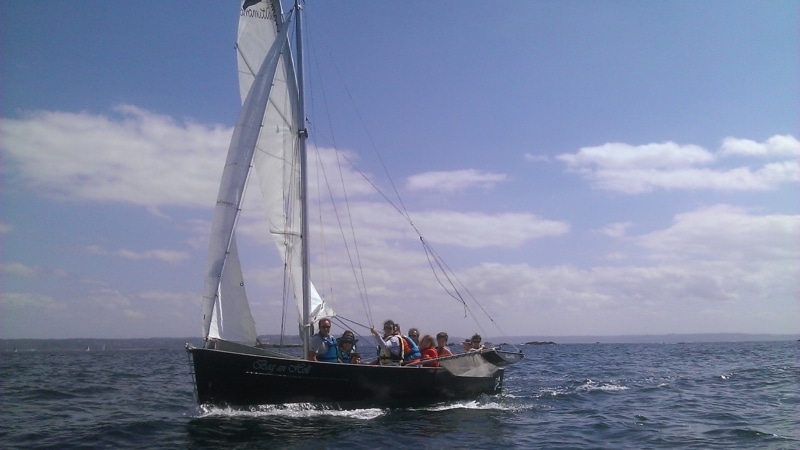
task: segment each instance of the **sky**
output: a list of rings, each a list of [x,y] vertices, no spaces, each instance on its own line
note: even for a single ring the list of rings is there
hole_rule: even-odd
[[[800,333],[800,3],[793,1],[506,1],[389,1],[309,2],[306,8],[310,143],[313,152],[312,191],[323,191],[323,176],[345,180],[358,247],[334,243],[338,230],[312,224],[315,281],[340,315],[357,321],[356,333],[389,318],[431,334],[445,329],[451,335],[562,336],[696,333]],[[106,2],[28,2],[0,1],[0,338],[117,338],[201,336],[201,301],[210,226],[219,180],[240,103],[234,50],[239,10],[238,1]],[[238,235],[255,320],[260,334],[277,333],[281,326],[279,257],[258,226],[264,222],[256,215],[242,220]],[[392,182],[417,229],[481,306],[464,307],[440,288],[416,234],[381,195],[367,192],[363,174],[392,199]],[[357,250],[368,295],[358,294],[346,254]],[[322,199],[310,215],[333,212]]]

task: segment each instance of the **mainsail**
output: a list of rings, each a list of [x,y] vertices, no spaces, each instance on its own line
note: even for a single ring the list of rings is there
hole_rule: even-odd
[[[246,294],[235,242],[235,227],[250,166],[255,168],[272,237],[283,259],[297,305],[299,325],[305,326],[333,313],[309,281],[309,318],[303,315],[303,266],[301,257],[304,243],[301,215],[300,171],[299,130],[303,120],[297,113],[297,88],[287,35],[289,23],[284,23],[279,2],[245,0],[241,11],[237,48],[240,88],[243,105],[231,143],[220,189],[212,232],[203,309],[204,313],[204,336],[254,344],[257,338]]]

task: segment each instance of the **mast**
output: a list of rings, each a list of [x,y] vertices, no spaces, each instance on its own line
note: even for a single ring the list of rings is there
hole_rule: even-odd
[[[304,100],[304,68],[303,61],[302,28],[303,20],[300,0],[295,0],[297,61],[297,75],[298,95],[297,114],[300,173],[301,218],[302,228],[302,302],[303,324],[301,332],[303,344],[303,358],[308,354],[312,327],[310,320],[310,313],[309,290],[310,282],[309,265],[309,227],[308,222],[307,175],[306,171],[307,161],[306,141],[308,136],[308,132],[305,123]]]

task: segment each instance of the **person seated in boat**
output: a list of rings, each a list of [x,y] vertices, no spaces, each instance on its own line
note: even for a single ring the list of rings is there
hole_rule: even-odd
[[[400,324],[396,323],[395,326],[395,332],[401,339],[401,343],[403,346],[403,365],[411,363],[418,362],[421,360],[421,353],[418,346],[414,340],[407,336],[402,334]]]
[[[418,329],[416,328],[410,328],[409,331],[408,336],[418,346],[420,345],[420,333]]]
[[[468,352],[472,349],[472,345],[471,340],[467,339],[467,340],[462,341],[462,349],[464,352]]]
[[[324,318],[319,321],[318,326],[319,331],[311,337],[307,359],[311,361],[338,362],[338,346],[335,338],[330,336],[331,320]]]
[[[448,334],[445,332],[439,332],[436,336],[437,345],[436,348],[439,357],[451,356],[453,354],[447,346],[447,342],[449,338]]]
[[[431,335],[426,335],[421,338],[419,349],[420,348],[421,355],[422,365],[426,367],[438,367],[439,365],[438,361],[439,355],[436,349],[434,339]],[[433,361],[424,362],[427,360],[431,360]]]
[[[350,330],[345,330],[342,335],[342,338],[350,338],[353,342],[353,346],[352,351],[355,352],[356,350],[356,344],[358,341],[355,336],[354,332]]]
[[[339,361],[343,363],[350,363],[351,357],[354,352],[355,348],[355,343],[358,341],[349,335],[345,332],[345,334],[337,340],[338,346],[338,353]]]
[[[402,339],[395,332],[395,323],[391,320],[386,320],[383,325],[384,334],[382,337],[374,327],[370,329],[378,345],[378,358],[377,363],[383,365],[399,365],[403,360],[403,350]]]
[[[360,354],[355,352],[351,353],[349,363],[352,364],[361,364],[362,362],[362,358]]]
[[[481,343],[482,339],[480,335],[476,333],[471,338],[471,346],[470,351],[479,351],[485,349],[485,348]]]

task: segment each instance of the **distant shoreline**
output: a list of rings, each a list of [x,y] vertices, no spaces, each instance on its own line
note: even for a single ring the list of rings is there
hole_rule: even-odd
[[[711,333],[705,334],[626,335],[614,336],[519,336],[493,337],[486,340],[493,342],[502,342],[506,345],[547,345],[570,344],[658,344],[703,343],[782,341],[799,341],[800,334],[756,334],[734,333]],[[101,338],[33,339],[22,338],[18,339],[0,339],[0,352],[29,351],[97,351],[167,349],[183,348],[186,343],[198,347],[203,345],[203,340],[199,338],[173,338],[140,338],[118,339]],[[271,342],[280,342],[280,336],[267,335],[260,338],[265,345],[274,348],[281,346]],[[283,348],[300,347],[299,339],[296,337],[284,338]]]

